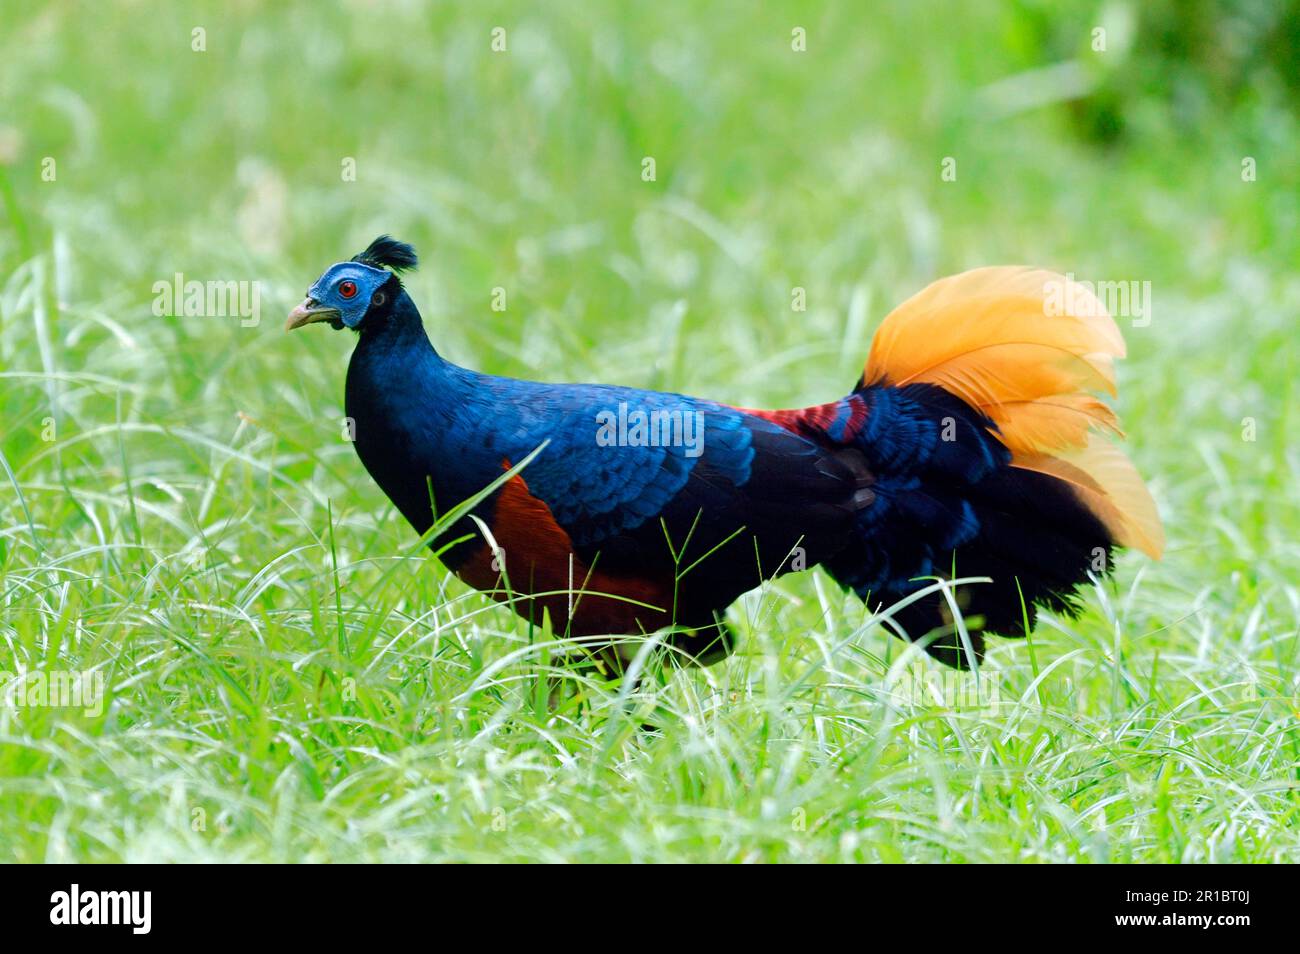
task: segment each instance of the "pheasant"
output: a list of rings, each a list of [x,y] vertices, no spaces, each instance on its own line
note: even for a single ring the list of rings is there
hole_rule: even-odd
[[[399,274],[418,264],[412,247],[383,235],[357,256],[329,267],[288,317],[288,330],[321,321],[358,334],[346,376],[346,414],[354,421],[356,451],[370,475],[418,534],[428,534],[439,514],[498,485],[430,543],[452,573],[528,618],[570,637],[625,636],[667,630],[665,642],[691,661],[708,665],[735,646],[724,612],[740,595],[779,575],[818,566],[884,616],[890,627],[951,667],[970,668],[982,658],[986,635],[1023,636],[1039,610],[1077,613],[1079,586],[1110,571],[1115,548],[1135,548],[1157,559],[1164,545],[1160,518],[1147,488],[1114,439],[1122,438],[1115,413],[1096,393],[1115,393],[1114,361],[1126,352],[1119,330],[1096,298],[1061,275],[1028,267],[983,267],[934,282],[891,312],[877,330],[863,374],[847,395],[816,406],[776,411],[746,409],[699,398],[611,385],[542,383],[488,375],[455,365],[436,352]],[[973,577],[952,600],[935,581]]]

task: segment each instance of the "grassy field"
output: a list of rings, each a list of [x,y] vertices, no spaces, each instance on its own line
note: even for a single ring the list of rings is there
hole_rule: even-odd
[[[101,705],[0,704],[0,860],[1248,861],[1300,860],[1300,419],[1296,382],[1300,369],[1300,136],[1285,10],[1218,4],[947,5],[941,14],[909,5],[700,3],[588,4],[23,3],[0,1],[0,672],[103,674]],[[946,677],[909,653],[820,571],[782,578],[732,609],[742,649],[723,665],[629,684],[589,682],[549,707],[556,643],[447,576],[365,474],[342,430],[342,386],[351,337],[317,327],[286,337],[282,317],[326,266],[358,251],[381,230],[416,244],[425,264],[408,281],[436,347],[457,362],[499,374],[674,389],[749,406],[792,406],[840,397],[858,375],[878,319],[930,279],[976,265],[1032,262],[1090,279],[1151,282],[1151,320],[1126,320],[1119,412],[1167,524],[1169,551],[1159,564],[1130,553],[1075,620],[1045,618],[1031,641],[996,641],[981,676],[949,677],[937,699],[900,695],[898,686]],[[182,280],[257,283],[257,315],[158,314],[156,287]],[[638,729],[656,708],[657,736]]]

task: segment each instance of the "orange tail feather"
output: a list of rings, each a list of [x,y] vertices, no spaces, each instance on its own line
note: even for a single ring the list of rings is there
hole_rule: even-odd
[[[1084,287],[1054,272],[1024,267],[988,267],[939,280],[903,303],[886,317],[874,339],[864,379],[900,385],[916,382],[937,384],[987,415],[997,426],[997,436],[1012,453],[1012,466],[1045,474],[1069,484],[1079,499],[1108,529],[1118,545],[1138,548],[1155,559],[1163,552],[1164,536],[1156,506],[1139,474],[1117,444],[1107,439],[1103,432],[1122,438],[1116,414],[1094,392],[1116,393],[1114,359],[1125,356],[1125,346],[1120,331],[1099,300]]]

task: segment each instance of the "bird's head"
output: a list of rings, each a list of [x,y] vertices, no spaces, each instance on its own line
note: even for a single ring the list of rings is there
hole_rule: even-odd
[[[336,329],[347,327],[358,331],[370,313],[388,306],[402,286],[395,272],[415,268],[418,260],[413,247],[382,234],[364,251],[349,261],[337,263],[326,270],[308,290],[307,298],[290,312],[285,330],[291,330],[313,322],[327,322]]]

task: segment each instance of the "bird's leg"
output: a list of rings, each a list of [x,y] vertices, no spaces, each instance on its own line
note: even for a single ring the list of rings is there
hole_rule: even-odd
[[[559,657],[554,664],[556,671],[549,678],[548,696],[550,707],[555,709],[560,699],[560,694],[566,682],[580,682],[589,678],[599,677],[607,682],[623,676],[634,655],[631,645],[624,641],[596,645],[589,648],[585,647]],[[633,686],[631,691],[635,691],[638,686]]]
[[[672,655],[678,665],[710,666],[724,659],[734,650],[736,641],[734,633],[724,619],[722,613],[714,611],[712,623],[704,626],[680,630],[670,636],[671,644],[677,651]]]

